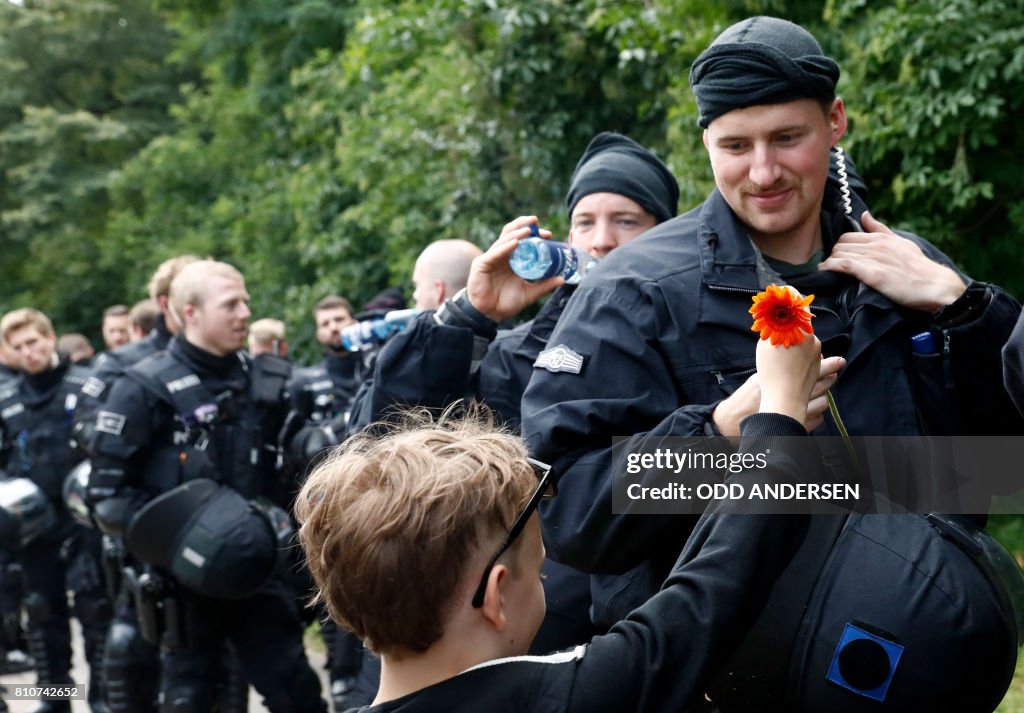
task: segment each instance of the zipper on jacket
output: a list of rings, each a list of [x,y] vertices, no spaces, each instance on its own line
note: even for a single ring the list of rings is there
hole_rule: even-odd
[[[954,385],[953,367],[951,357],[951,339],[948,330],[942,330],[943,347],[942,348],[942,361],[944,377],[944,385],[946,389],[952,389]]]
[[[827,314],[831,315],[835,317],[839,320],[841,324],[846,325],[847,323],[843,316],[837,312],[829,308],[818,306],[811,306],[810,308],[811,312],[818,312]]]
[[[751,367],[741,367],[731,370],[711,370],[710,374],[715,378],[717,383],[721,385],[726,383],[726,377],[745,377],[751,375],[756,372],[756,366]]]

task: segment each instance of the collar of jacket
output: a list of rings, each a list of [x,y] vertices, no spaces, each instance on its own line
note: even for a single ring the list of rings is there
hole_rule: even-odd
[[[355,353],[346,351],[342,353],[335,353],[328,349],[324,353],[323,363],[325,370],[332,377],[332,380],[347,384],[349,384],[357,379],[357,371],[359,363],[358,357]]]
[[[208,376],[227,380],[234,379],[243,381],[247,380],[250,367],[250,358],[245,352],[241,350],[222,356],[215,355],[192,344],[181,336],[176,336],[170,342],[167,350],[197,373],[202,379]]]
[[[764,289],[765,270],[771,270],[760,257],[746,231],[717,188],[702,206],[698,222],[698,235],[702,281],[708,289],[700,301],[698,319],[702,322],[721,322],[724,315],[722,309],[713,305],[716,295],[753,295]],[[899,307],[883,295],[861,283],[849,305],[850,315],[857,317],[866,307],[877,308],[876,318],[867,321],[854,317],[848,328],[852,346],[846,356],[850,363],[871,344],[903,320]],[[742,310],[729,310],[728,314],[735,313],[726,321],[749,326],[749,316]],[[842,229],[840,222],[834,229]]]
[[[25,374],[24,379],[26,387],[24,395],[26,403],[34,406],[49,400],[60,386],[71,367],[70,359],[64,354],[60,354],[57,365],[37,374]]]
[[[164,315],[161,313],[158,317],[154,328],[146,338],[151,338],[158,351],[166,349],[173,336],[167,328]]]
[[[698,221],[698,235],[702,280],[711,289],[741,290],[754,294],[763,289],[758,278],[758,255],[747,233],[719,191],[715,189],[702,206]]]

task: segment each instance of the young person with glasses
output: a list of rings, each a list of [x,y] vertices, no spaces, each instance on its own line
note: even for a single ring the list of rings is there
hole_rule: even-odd
[[[548,466],[528,458],[522,440],[495,429],[486,419],[414,425],[377,439],[364,434],[350,439],[311,474],[297,499],[296,512],[302,524],[300,537],[318,586],[317,601],[323,601],[332,617],[382,657],[381,685],[373,705],[363,710],[374,713],[433,711],[629,711],[680,710],[703,693],[703,685],[745,633],[806,530],[806,517],[762,515],[737,529],[727,500],[711,506],[699,523],[660,593],[604,634],[577,648],[545,656],[524,656],[546,612],[540,572],[545,553],[536,509],[544,497],[553,497],[556,477]],[[768,469],[730,475],[741,480],[807,479],[813,475],[802,456],[777,438],[807,434],[803,427],[810,392],[819,374],[820,344],[813,336],[794,348],[759,345],[756,363],[763,376],[760,412],[744,420],[741,452],[770,453]]]

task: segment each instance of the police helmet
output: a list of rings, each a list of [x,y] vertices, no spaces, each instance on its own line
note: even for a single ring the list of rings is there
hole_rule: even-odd
[[[86,493],[92,468],[90,460],[86,459],[76,465],[69,473],[65,479],[63,487],[63,499],[68,511],[77,523],[89,528],[95,527],[86,498]]]
[[[55,527],[57,523],[57,514],[52,504],[40,488],[28,478],[4,478],[0,483],[0,547],[7,549],[15,549],[26,545]]]
[[[823,539],[829,518],[817,518],[788,571],[784,572],[759,620],[709,689],[709,695],[723,713],[752,709],[774,713],[793,710],[864,712],[988,713],[997,707],[1013,677],[1018,648],[1016,602],[1023,591],[1021,575],[1012,562],[1005,569],[996,560],[1008,556],[993,539],[964,518],[946,516],[851,514],[838,534]],[[823,561],[812,567],[801,555],[817,548]],[[992,572],[1012,568],[1000,577]]]
[[[196,479],[185,483],[153,499],[135,514],[126,530],[125,545],[131,554],[142,561],[165,569],[190,591],[213,598],[242,598],[253,594],[271,578],[277,562],[279,547],[275,528],[265,514],[234,490],[207,479]]]

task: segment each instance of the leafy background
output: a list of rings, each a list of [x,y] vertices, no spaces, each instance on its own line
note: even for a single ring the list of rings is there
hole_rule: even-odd
[[[237,264],[248,277],[255,315],[287,320],[299,359],[315,356],[309,308],[322,295],[339,291],[358,305],[387,285],[407,285],[418,250],[437,238],[466,238],[486,246],[511,216],[536,213],[558,235],[566,230],[563,195],[575,161],[593,134],[604,129],[625,132],[660,153],[681,180],[683,209],[699,204],[712,185],[686,77],[693,58],[722,28],[752,13],[779,15],[808,26],[845,70],[839,85],[852,125],[845,146],[870,184],[872,209],[884,221],[930,238],[974,275],[1024,295],[1024,183],[1018,157],[1024,154],[1024,4],[1019,0],[773,1],[711,0],[290,0],[0,0],[0,310],[32,305],[49,313],[60,331],[82,331],[98,342],[99,315],[106,304],[141,300],[151,270],[169,256],[185,252],[208,254]],[[1016,516],[996,518],[996,531],[1015,551],[1024,551],[1024,526]],[[1002,709],[1024,710],[1016,686]]]
[[[19,5],[0,2],[0,309],[31,305],[50,313],[61,331],[80,331],[97,338],[99,313],[107,304],[140,300],[150,271],[164,258],[190,250],[237,263],[249,280],[256,314],[287,319],[300,359],[313,357],[308,307],[323,294],[340,291],[359,305],[388,284],[407,285],[416,253],[432,239],[461,237],[487,245],[511,216],[534,212],[558,234],[567,228],[562,197],[576,159],[594,132],[623,131],[662,154],[681,181],[683,209],[698,204],[712,184],[686,79],[692,59],[723,27],[753,12],[780,15],[809,26],[845,69],[840,85],[852,122],[845,145],[870,183],[874,211],[892,224],[927,236],[978,276],[1024,292],[1024,256],[1018,240],[1024,220],[1024,192],[1019,165],[1024,127],[1016,121],[1024,94],[1024,5],[1019,1],[946,0],[801,2],[562,0],[363,0],[25,0]]]

